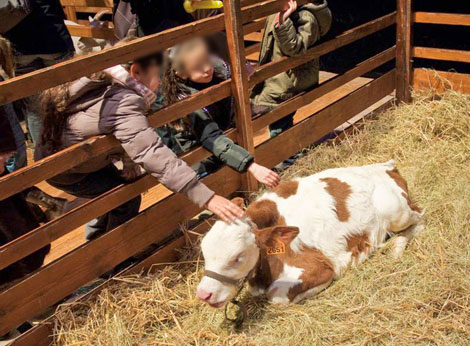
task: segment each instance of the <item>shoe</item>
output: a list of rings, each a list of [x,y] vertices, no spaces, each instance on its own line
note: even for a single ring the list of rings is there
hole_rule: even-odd
[[[66,207],[68,200],[61,198],[56,198],[49,195],[43,191],[38,188],[33,186],[27,194],[26,197],[26,201],[33,204],[41,206],[47,210],[47,214],[49,218],[55,218],[63,214]]]

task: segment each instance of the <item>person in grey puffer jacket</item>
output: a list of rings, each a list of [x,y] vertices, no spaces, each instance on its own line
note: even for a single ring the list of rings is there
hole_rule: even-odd
[[[228,221],[244,215],[239,207],[222,197],[218,196],[198,180],[195,171],[181,160],[167,147],[149,124],[146,116],[155,97],[155,91],[160,84],[158,59],[154,57],[146,57],[130,64],[127,71],[123,66],[116,66],[90,78],[84,77],[74,82],[47,91],[42,97],[42,109],[44,120],[44,129],[34,157],[40,159],[96,135],[113,134],[121,144],[122,148],[84,163],[49,180],[52,185],[76,196],[86,198],[93,198],[125,182],[112,162],[116,155],[129,157],[133,163],[140,166],[172,191],[183,193],[192,201],[201,207],[205,206],[223,220]],[[89,224],[87,230],[87,238],[116,227],[137,214],[140,204],[140,196],[117,208]],[[132,179],[135,169],[131,166],[125,168],[126,175]]]

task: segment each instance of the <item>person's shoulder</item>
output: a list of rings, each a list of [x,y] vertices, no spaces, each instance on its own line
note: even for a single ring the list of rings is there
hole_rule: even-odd
[[[117,101],[122,105],[126,105],[138,107],[147,108],[145,100],[143,96],[138,93],[134,90],[130,88],[125,87],[118,84],[113,84],[110,89],[107,96],[110,100]]]
[[[131,114],[138,116],[147,115],[148,108],[144,98],[135,91],[131,89],[116,85],[112,85],[106,93],[103,106],[104,110],[103,114],[107,114],[113,117],[119,117],[120,115],[124,115],[128,116]]]

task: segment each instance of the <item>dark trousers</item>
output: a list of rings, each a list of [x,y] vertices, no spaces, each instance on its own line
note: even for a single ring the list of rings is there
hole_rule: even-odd
[[[37,221],[25,199],[23,193],[19,193],[4,200],[0,201],[0,246],[6,244],[40,226]],[[48,245],[21,260],[5,268],[0,270],[0,284],[23,277],[23,276],[32,272],[40,267],[43,263],[45,257],[50,249],[50,245]]]
[[[53,186],[77,197],[84,198],[95,198],[120,185],[126,183],[124,179],[119,174],[119,172],[114,165],[110,165],[100,170],[95,172],[84,174],[84,177],[79,182],[72,184],[65,184],[62,182],[58,182],[51,178],[48,182]],[[125,203],[105,214],[89,222],[86,228],[85,234],[87,241],[117,227],[131,219],[138,214],[141,202],[141,195]]]
[[[292,113],[281,119],[275,122],[270,125],[269,126],[270,137],[272,138],[278,135],[286,130],[290,128],[294,125],[294,117],[295,113]]]

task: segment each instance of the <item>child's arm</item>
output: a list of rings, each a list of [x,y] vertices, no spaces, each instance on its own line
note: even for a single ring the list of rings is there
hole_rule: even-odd
[[[274,187],[278,185],[280,181],[279,176],[271,170],[255,163],[252,155],[242,147],[236,144],[222,132],[218,126],[202,109],[192,114],[193,123],[193,127],[196,134],[203,147],[215,155],[222,162],[239,172],[249,172],[261,183],[269,187]]]
[[[205,206],[224,221],[231,221],[244,215],[243,211],[231,202],[216,194],[197,179],[196,172],[164,145],[161,139],[149,124],[143,110],[146,109],[143,99],[132,95],[125,95],[119,102],[119,112],[112,120],[113,134],[121,143],[124,150],[135,163],[141,165],[147,172],[151,174],[172,191],[183,193],[192,201],[201,207]]]
[[[210,116],[202,109],[195,112],[190,116],[194,132],[202,146],[207,150],[214,154],[220,161],[239,172],[246,172],[248,168],[254,160],[253,156],[243,148],[237,145],[229,138],[225,135],[216,122],[212,120]]]
[[[320,39],[320,31],[319,24],[315,16],[310,11],[299,9],[298,12],[298,19],[295,25],[290,17],[292,13],[296,10],[296,1],[289,0],[289,7],[284,11],[279,14],[279,21],[274,28],[274,38],[278,43],[283,54],[287,56],[294,56],[303,53],[316,42]]]

